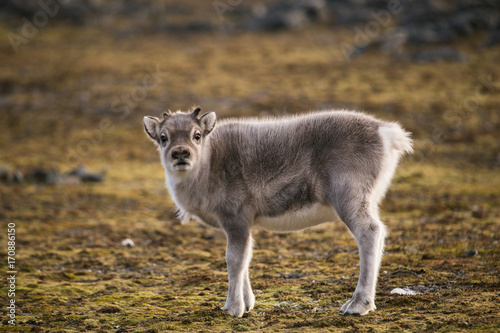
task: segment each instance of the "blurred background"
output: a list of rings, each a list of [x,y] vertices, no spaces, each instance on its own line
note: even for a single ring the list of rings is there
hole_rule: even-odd
[[[470,325],[488,330],[498,328],[498,319],[487,313],[498,313],[500,198],[500,2],[492,0],[310,0],[282,1],[216,0],[212,1],[126,0],[3,0],[0,7],[0,221],[17,224],[20,299],[19,320],[26,329],[64,328],[70,331],[196,329],[264,329],[269,321],[278,328],[363,326],[402,329],[418,324],[431,330],[461,330]],[[384,119],[398,121],[414,136],[416,153],[404,159],[381,209],[391,231],[380,283],[379,319],[391,312],[419,308],[426,318],[399,318],[382,326],[366,319],[353,320],[344,318],[330,320],[357,280],[356,245],[340,223],[310,232],[278,236],[258,231],[252,279],[258,282],[260,309],[240,321],[229,321],[214,305],[225,296],[224,237],[191,224],[181,228],[175,218],[156,151],[143,132],[142,117],[159,115],[165,110],[187,110],[194,104],[206,111],[216,111],[219,118],[249,116],[278,116],[322,109],[359,109]],[[422,294],[416,300],[399,303],[387,291],[407,285]],[[436,309],[432,302],[443,296],[456,307]],[[447,310],[449,322],[439,319]],[[307,316],[316,308],[314,321]]]

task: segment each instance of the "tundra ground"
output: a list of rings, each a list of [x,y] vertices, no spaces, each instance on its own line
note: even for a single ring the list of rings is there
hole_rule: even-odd
[[[14,55],[8,45],[1,45],[0,80],[0,164],[26,171],[34,167],[55,168],[65,173],[81,163],[95,169],[110,167],[104,183],[43,185],[28,181],[18,184],[0,184],[1,253],[6,253],[7,222],[16,224],[16,279],[17,330],[21,332],[162,332],[166,330],[206,332],[229,331],[282,331],[380,332],[395,331],[458,332],[494,332],[500,330],[500,250],[499,241],[500,219],[500,47],[478,50],[475,38],[454,45],[469,55],[469,62],[417,64],[373,51],[347,63],[336,45],[352,36],[352,32],[310,28],[306,31],[226,35],[207,33],[116,38],[112,33],[55,26],[47,27]],[[382,204],[382,218],[390,230],[377,288],[377,310],[363,317],[339,315],[338,311],[355,289],[358,273],[358,251],[353,239],[341,223],[328,224],[302,232],[282,235],[254,231],[255,249],[250,271],[257,307],[242,318],[233,318],[221,310],[227,289],[224,235],[192,224],[183,226],[174,218],[157,152],[142,130],[143,115],[158,115],[165,109],[186,109],[194,104],[217,112],[219,117],[277,115],[334,107],[361,109],[384,119],[397,120],[415,136],[417,153],[404,159]],[[396,296],[389,291],[406,287],[419,293],[413,296]],[[0,299],[3,309],[7,305],[7,284],[2,284]],[[128,249],[119,245],[124,238],[131,238],[137,246]],[[11,331],[3,314],[1,331]],[[3,260],[0,271],[5,277],[8,264]],[[145,77],[152,74],[156,81],[145,84]],[[1,36],[9,31],[3,26]]]

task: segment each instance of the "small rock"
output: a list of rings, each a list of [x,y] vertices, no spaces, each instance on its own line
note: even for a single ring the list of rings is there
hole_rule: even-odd
[[[6,166],[0,166],[0,182],[9,183],[12,181],[12,174],[10,168]]]
[[[87,173],[81,177],[82,182],[102,182],[104,179],[104,174],[102,173]]]
[[[215,236],[214,234],[208,234],[206,233],[202,235],[201,238],[205,240],[212,240],[216,237]]]
[[[475,249],[470,249],[472,250],[468,250],[464,252],[464,255],[467,257],[473,257],[478,255],[478,251]]]
[[[473,205],[471,210],[471,214],[473,218],[483,218],[487,217],[488,214],[486,210],[483,206],[475,205]]]
[[[22,183],[24,181],[24,177],[23,173],[19,170],[16,170],[12,175],[12,181],[15,183]]]
[[[293,273],[289,274],[284,274],[280,275],[280,278],[289,279],[297,279],[302,278],[307,276],[306,274],[296,273]]]
[[[295,2],[285,1],[280,1],[276,2],[268,8],[264,6],[261,6],[253,10],[254,18],[249,24],[248,29],[251,30],[263,30],[270,31],[282,29],[300,29],[312,23],[324,21],[326,18],[326,2],[323,0],[300,0]]]
[[[104,181],[104,177],[107,173],[107,169],[102,170],[104,171],[98,172],[91,172],[83,165],[79,165],[68,173],[67,173],[66,177],[78,177],[81,181],[82,182],[100,182]]]
[[[44,184],[49,185],[59,184],[62,180],[62,176],[60,172],[56,169],[54,168],[50,168],[46,169],[44,168],[38,167],[33,169],[32,169],[30,173],[29,174],[29,178],[35,182]]]
[[[391,291],[391,294],[406,295],[415,295],[418,293],[414,291],[407,288],[396,288]]]
[[[435,26],[437,25],[430,24],[423,26],[420,24],[415,24],[404,27],[409,31],[409,41],[414,44],[446,43],[452,42],[454,38],[454,34],[452,30],[449,26],[445,25]]]
[[[134,241],[132,239],[128,238],[125,239],[121,241],[121,246],[124,247],[134,247],[135,245]]]

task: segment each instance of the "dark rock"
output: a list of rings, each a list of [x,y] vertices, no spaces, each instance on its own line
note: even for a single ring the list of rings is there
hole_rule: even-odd
[[[93,13],[95,14],[97,10],[90,5],[90,1],[64,1],[58,2],[54,1],[53,5],[48,7],[50,11],[53,11],[53,14],[49,16],[49,20],[56,21],[68,21],[77,24],[84,24],[87,18],[88,14]],[[40,1],[34,0],[8,0],[0,2],[0,9],[2,13],[11,16],[24,17],[30,21],[33,21],[33,17],[40,12],[45,13],[45,12],[40,5]],[[45,1],[42,3],[50,3]]]
[[[280,278],[289,279],[297,279],[302,278],[307,276],[306,274],[296,273],[291,273],[287,274],[284,274],[280,275]]]
[[[408,38],[411,43],[415,44],[438,43],[451,43],[454,39],[454,35],[452,31],[447,25],[441,24],[428,23],[421,26],[414,26],[407,28],[409,36]]]
[[[60,172],[56,169],[52,168],[48,168],[48,169],[38,167],[31,170],[29,174],[29,179],[34,182],[48,185],[52,185],[59,184],[62,180],[62,176]]]
[[[81,177],[82,182],[102,182],[104,179],[104,174],[102,173],[87,173]]]
[[[472,34],[477,26],[479,26],[478,17],[477,13],[471,12],[459,12],[450,18],[448,22],[451,30],[461,36],[467,36]]]
[[[87,168],[83,165],[78,165],[76,168],[69,172],[67,174],[68,177],[78,177],[81,182],[100,182],[104,181],[104,177],[107,171],[108,170],[104,170],[100,172],[89,172]]]
[[[478,255],[478,251],[474,249],[470,250],[468,250],[464,252],[465,257],[473,257]]]
[[[283,29],[297,29],[302,28],[312,23],[326,20],[325,13],[326,4],[324,0],[301,0],[296,2],[284,1],[280,1],[267,8],[260,7],[258,11],[254,11],[257,16],[249,23],[248,28],[250,30],[267,30],[269,31]]]
[[[457,1],[407,1],[401,2],[399,9],[390,14],[387,1],[366,0],[362,1],[350,0],[329,1],[328,6],[330,22],[335,25],[355,24],[354,28],[364,31],[370,26],[378,26],[381,31],[378,35],[385,34],[384,29],[391,27],[401,31],[405,31],[407,36],[405,42],[416,44],[440,44],[452,42],[463,36],[470,36],[479,31],[495,31],[500,21],[500,2],[467,0]],[[484,44],[491,45],[496,43],[497,36],[492,33],[491,38]],[[384,40],[380,40],[380,36],[372,36],[372,43],[384,43]],[[389,51],[391,48],[390,38],[386,38],[387,44]]]
[[[443,61],[454,62],[463,62],[468,61],[468,57],[464,54],[450,47],[440,47],[442,48],[431,49],[418,52],[413,55],[413,61],[422,63],[429,62]]]

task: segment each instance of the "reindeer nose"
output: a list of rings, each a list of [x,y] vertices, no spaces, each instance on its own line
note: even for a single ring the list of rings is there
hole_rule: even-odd
[[[181,160],[186,159],[190,157],[190,153],[187,149],[182,147],[178,147],[173,150],[171,155],[174,160]]]

